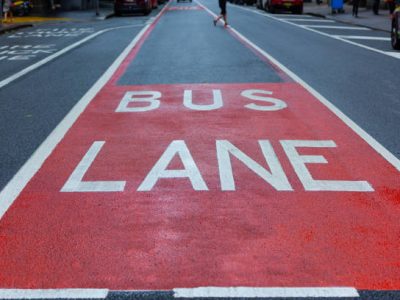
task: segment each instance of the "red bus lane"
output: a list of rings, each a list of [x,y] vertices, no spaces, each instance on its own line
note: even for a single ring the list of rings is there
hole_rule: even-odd
[[[301,85],[291,81],[268,83],[118,85],[118,79],[135,57],[139,47],[123,62],[113,78],[96,96],[28,184],[2,219],[0,225],[0,285],[5,288],[107,288],[115,290],[164,290],[180,287],[215,286],[301,287],[350,286],[359,289],[400,289],[400,232],[399,215],[400,183],[398,171]]]

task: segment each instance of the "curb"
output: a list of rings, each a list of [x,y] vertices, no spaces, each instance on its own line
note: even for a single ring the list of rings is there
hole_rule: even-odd
[[[13,24],[6,27],[1,26],[0,29],[0,35],[6,33],[10,31],[12,31],[20,29],[29,27],[33,27],[33,24],[29,23],[24,23],[20,24]]]

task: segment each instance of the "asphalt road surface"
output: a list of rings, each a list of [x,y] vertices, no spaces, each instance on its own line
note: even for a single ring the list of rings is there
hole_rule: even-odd
[[[305,15],[268,14],[253,7],[228,5],[228,27],[212,22],[219,10],[217,1],[199,0],[185,3],[169,2],[148,16],[126,16],[98,22],[77,22],[45,24],[0,36],[0,299],[172,299],[177,298],[200,299],[400,299],[400,75],[400,53],[392,51],[386,33]]]

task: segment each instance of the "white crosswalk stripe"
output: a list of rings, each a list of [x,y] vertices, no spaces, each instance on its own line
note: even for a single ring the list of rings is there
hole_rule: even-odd
[[[392,40],[388,37],[384,37],[366,36],[356,36],[348,35],[350,36],[342,35],[333,35],[336,37],[348,39],[357,40],[370,40],[385,41],[389,41]]]
[[[306,26],[310,28],[321,29],[331,29],[348,30],[354,30],[369,31],[372,29],[364,27],[348,26],[339,26],[321,25],[308,25]]]

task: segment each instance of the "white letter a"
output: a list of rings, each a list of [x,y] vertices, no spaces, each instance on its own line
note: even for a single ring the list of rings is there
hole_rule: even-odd
[[[154,186],[157,182],[159,178],[189,178],[194,189],[199,191],[204,190],[209,190],[201,175],[199,170],[188,149],[184,141],[180,140],[176,140],[171,143],[146,177],[140,186],[139,185],[138,191],[150,191]],[[183,170],[167,170],[168,166],[176,154],[178,154],[183,164],[184,168]]]

